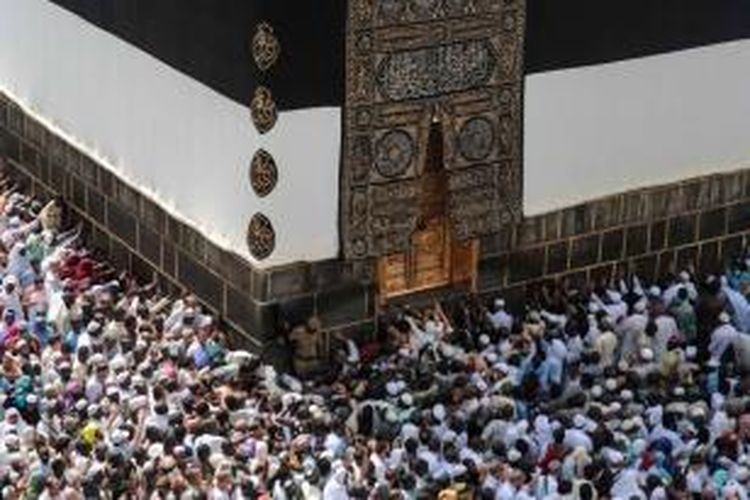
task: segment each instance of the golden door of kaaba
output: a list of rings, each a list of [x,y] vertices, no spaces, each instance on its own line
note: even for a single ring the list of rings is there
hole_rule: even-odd
[[[522,183],[521,154],[524,0],[349,0],[346,42],[346,87],[341,174],[340,223],[343,256],[349,260],[377,258],[381,290],[385,296],[460,282],[471,284],[476,274],[477,238],[498,232],[521,217]]]
[[[447,185],[447,174],[444,167],[443,137],[442,126],[438,120],[431,125],[428,141],[426,161],[420,177],[419,218],[416,229],[411,236],[410,244],[405,251],[379,258],[379,278],[381,299],[451,285],[455,285],[473,289],[476,281],[476,271],[478,256],[478,240],[459,241],[452,237],[452,228],[446,215]]]

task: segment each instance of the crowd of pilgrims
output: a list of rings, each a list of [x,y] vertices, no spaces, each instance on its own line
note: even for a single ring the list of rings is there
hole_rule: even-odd
[[[56,199],[44,205],[22,194],[6,178],[0,198],[0,357],[0,497],[4,499],[324,499],[496,499],[747,499],[750,488],[750,352],[749,261],[737,258],[724,273],[699,277],[686,270],[651,285],[632,276],[577,289],[550,286],[529,297],[522,309],[512,309],[499,297],[486,307],[477,299],[457,299],[421,309],[393,308],[384,313],[376,336],[360,346],[345,338],[336,340],[330,359],[298,355],[320,338],[316,321],[291,334],[298,373],[281,373],[255,355],[229,347],[216,318],[205,312],[191,293],[172,299],[119,273],[82,245],[77,229],[64,231],[62,204]]]

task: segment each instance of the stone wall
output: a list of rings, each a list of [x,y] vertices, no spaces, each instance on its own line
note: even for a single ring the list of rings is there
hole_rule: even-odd
[[[710,273],[722,269],[728,259],[737,256],[744,246],[750,230],[750,170],[742,169],[734,172],[687,179],[681,182],[620,193],[554,212],[525,219],[522,224],[482,240],[481,245],[482,256],[479,273],[479,289],[484,294],[504,293],[513,298],[523,297],[528,289],[551,279],[564,279],[575,285],[587,280],[633,273],[649,281],[692,265],[701,273]]]
[[[265,349],[276,335],[279,323],[301,321],[314,314],[319,316],[327,330],[367,331],[372,329],[375,303],[372,282],[371,264],[346,264],[337,260],[296,264],[265,270],[256,269],[241,257],[218,247],[190,226],[174,218],[150,198],[133,189],[106,168],[40,123],[0,92],[0,157],[5,156],[7,169],[36,195],[45,198],[61,194],[75,215],[83,222],[86,236],[91,245],[102,250],[117,264],[148,280],[156,273],[164,288],[173,294],[187,289],[196,293],[204,303],[222,319],[243,345],[259,351]]]

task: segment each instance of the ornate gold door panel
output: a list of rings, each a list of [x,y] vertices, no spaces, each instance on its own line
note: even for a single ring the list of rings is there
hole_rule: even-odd
[[[425,167],[431,124],[439,119],[443,132],[442,162],[447,171],[445,213],[449,221],[451,238],[462,242],[499,230],[503,224],[521,217],[522,178],[521,174],[522,52],[525,15],[525,0],[350,0],[346,54],[346,95],[341,187],[341,230],[343,250],[347,258],[379,257],[408,251],[424,206],[422,191],[429,183],[420,182]]]
[[[451,246],[446,222],[444,218],[438,217],[426,222],[423,227],[414,233],[411,239],[411,245],[406,252],[395,254],[381,258],[379,262],[379,280],[382,298],[386,298],[448,285],[451,281]]]
[[[451,276],[450,281],[455,286],[462,287],[472,291],[476,291],[477,281],[477,275],[479,251],[479,240],[469,240],[464,242],[455,242],[451,248]]]

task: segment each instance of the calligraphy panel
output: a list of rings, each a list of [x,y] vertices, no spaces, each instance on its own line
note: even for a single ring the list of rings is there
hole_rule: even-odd
[[[500,230],[503,224],[520,218],[522,194],[521,145],[523,50],[525,0],[350,0],[347,39],[345,127],[341,182],[341,233],[345,258],[377,257],[407,250],[419,219],[422,166],[426,158],[430,126],[438,121],[443,129],[443,165],[448,176],[446,207],[454,240],[471,239]]]

